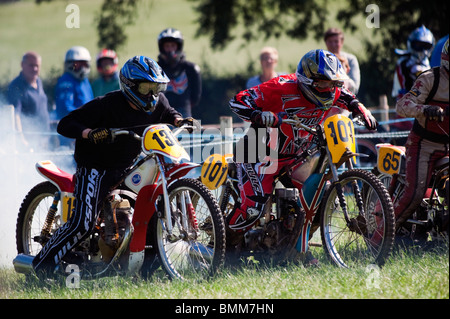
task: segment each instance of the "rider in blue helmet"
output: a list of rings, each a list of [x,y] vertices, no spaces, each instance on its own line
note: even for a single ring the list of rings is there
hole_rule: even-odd
[[[130,166],[141,150],[141,143],[130,136],[117,136],[113,142],[110,128],[118,128],[131,129],[141,136],[146,127],[152,124],[167,123],[178,126],[190,119],[183,120],[181,114],[171,107],[167,99],[162,92],[168,83],[168,79],[157,63],[150,58],[143,56],[135,56],[127,61],[120,72],[120,90],[113,91],[101,97],[96,98],[70,113],[59,121],[57,131],[63,136],[76,139],[74,156],[77,166],[75,177],[76,182],[74,194],[76,205],[72,216],[69,221],[55,231],[52,237],[34,259],[32,264],[35,271],[44,275],[51,275],[62,260],[69,264],[84,258],[82,254],[74,254],[72,248],[76,247],[90,235],[100,212],[103,208],[106,214],[111,210],[110,202],[107,196],[112,186],[120,182],[126,169]],[[106,234],[105,243],[113,248],[117,246],[117,239]]]
[[[119,77],[121,90],[129,101],[135,105],[141,110],[147,112],[152,112],[154,109],[158,101],[158,93],[165,91],[170,80],[162,69],[153,59],[143,56],[136,56],[127,61],[120,71]]]

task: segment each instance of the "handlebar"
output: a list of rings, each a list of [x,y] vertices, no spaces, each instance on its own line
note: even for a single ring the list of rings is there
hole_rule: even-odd
[[[128,135],[135,139],[139,141],[142,141],[142,136],[139,135],[133,131],[124,129],[110,129],[112,137],[113,142],[116,136],[124,135]],[[183,130],[183,129],[192,130],[199,128],[200,127],[196,126],[185,125],[180,127],[175,128],[172,132],[174,136],[176,136],[180,134]]]

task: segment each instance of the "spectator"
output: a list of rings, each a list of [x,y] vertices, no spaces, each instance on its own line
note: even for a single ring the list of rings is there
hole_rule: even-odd
[[[278,52],[275,48],[271,47],[264,47],[260,53],[260,59],[262,74],[254,76],[248,79],[246,86],[247,89],[258,85],[280,75],[275,70],[278,60]]]
[[[25,146],[32,150],[33,146],[38,147],[46,147],[48,139],[43,135],[38,134],[42,132],[49,132],[49,126],[48,100],[43,88],[42,82],[39,76],[42,58],[38,53],[30,51],[24,54],[22,58],[21,65],[22,70],[18,76],[10,83],[7,94],[9,103],[13,105],[15,110],[15,123],[17,131],[21,134],[21,138]],[[32,131],[40,131],[37,133],[29,134],[23,134],[23,128]]]
[[[397,101],[403,97],[411,88],[418,75],[427,70],[430,69],[429,57],[432,51],[434,44],[434,35],[424,26],[415,29],[409,36],[407,40],[407,50],[396,49],[395,52],[400,55],[400,57],[396,65],[393,84],[392,97]],[[413,123],[412,121],[400,121],[390,125],[390,131],[408,131],[412,129]],[[404,145],[406,138],[396,140],[396,144],[400,145]],[[395,119],[398,120],[402,120],[403,118],[400,114],[396,114]]]
[[[183,117],[191,117],[193,108],[199,103],[202,91],[202,84],[200,72],[200,68],[195,64],[186,60],[183,50],[184,40],[180,31],[173,28],[169,28],[162,31],[158,37],[158,43],[159,51],[158,62],[170,80],[165,94],[169,101],[171,106],[181,113]]]
[[[397,101],[410,90],[414,82],[417,78],[419,74],[426,70],[430,69],[429,57],[433,49],[435,41],[432,33],[424,26],[415,29],[409,36],[407,40],[407,50],[396,49],[395,51],[400,57],[397,63],[394,77],[394,81],[392,93],[392,97]]]
[[[98,55],[96,59],[97,70],[99,74],[98,78],[92,82],[92,86],[94,97],[102,96],[109,92],[120,89],[119,83],[118,70],[118,57],[115,51],[107,49],[103,49]]]
[[[336,28],[330,28],[325,32],[324,39],[326,45],[328,50],[332,53],[342,58],[343,59],[347,59],[349,67],[349,71],[348,75],[350,79],[345,83],[351,87],[347,89],[353,88],[352,91],[353,94],[357,94],[359,90],[360,84],[360,69],[358,61],[355,55],[342,51],[344,41],[344,37],[343,33],[340,29]]]
[[[75,46],[66,51],[64,66],[64,73],[58,80],[55,89],[56,116],[58,121],[72,111],[83,105],[93,99],[93,92],[87,76],[90,71],[90,65],[91,57],[89,51],[85,48],[81,46]],[[60,145],[72,145],[73,141],[64,137],[60,136]]]

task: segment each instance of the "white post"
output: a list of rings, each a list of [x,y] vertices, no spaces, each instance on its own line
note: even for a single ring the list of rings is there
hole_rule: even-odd
[[[381,111],[381,115],[380,120],[384,122],[389,120],[389,106],[387,100],[387,96],[385,95],[380,95],[379,98],[379,108]],[[390,129],[388,124],[383,125],[387,132]]]
[[[222,155],[231,154],[233,153],[233,124],[232,117],[230,116],[221,116],[220,119],[220,128],[223,138],[224,136],[223,140]]]

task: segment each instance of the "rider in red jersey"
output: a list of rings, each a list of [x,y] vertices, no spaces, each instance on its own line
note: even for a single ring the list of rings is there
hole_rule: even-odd
[[[291,118],[296,114],[307,126],[313,126],[322,122],[330,111],[331,106],[336,106],[351,111],[354,116],[361,116],[368,129],[375,130],[378,123],[372,115],[355,96],[343,87],[344,80],[348,78],[339,61],[335,55],[325,50],[312,50],[302,57],[294,74],[282,75],[266,82],[238,93],[230,102],[231,109],[241,118],[252,123],[250,130],[264,127],[263,134],[248,134],[237,144],[236,159],[241,201],[241,205],[228,218],[230,239],[231,246],[235,244],[233,239],[239,239],[240,235],[236,236],[251,228],[256,221],[261,217],[266,202],[274,187],[274,181],[284,167],[294,161],[296,155],[301,153],[309,136],[307,132],[287,124],[280,124],[283,116]],[[271,155],[259,161],[250,161],[252,143],[262,143],[268,147]],[[244,144],[244,154],[240,154],[242,147],[238,144]]]

